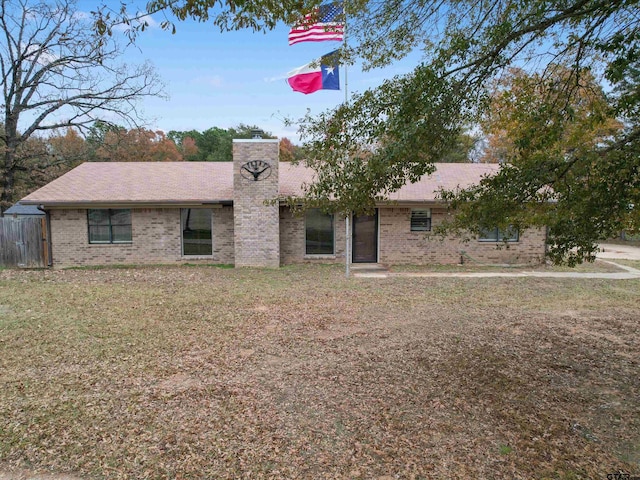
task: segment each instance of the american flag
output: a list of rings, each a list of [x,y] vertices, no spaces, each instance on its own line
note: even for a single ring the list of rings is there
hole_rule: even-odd
[[[342,16],[343,10],[342,2],[334,2],[321,5],[314,13],[305,15],[301,22],[292,28],[289,33],[289,45],[307,41],[325,41],[329,40],[342,41],[344,33],[344,24],[335,20]]]

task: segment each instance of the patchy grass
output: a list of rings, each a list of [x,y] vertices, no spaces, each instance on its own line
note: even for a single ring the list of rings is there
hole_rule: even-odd
[[[591,273],[595,272],[608,273],[621,272],[623,270],[610,263],[597,260],[591,263],[587,262],[572,267],[552,265],[548,264],[528,266],[518,265],[478,265],[470,263],[447,265],[434,264],[432,265],[396,265],[391,267],[389,271],[396,272],[432,272],[455,273],[463,273],[486,272],[497,273],[527,271],[562,272]]]
[[[625,265],[636,269],[640,269],[640,260],[617,259],[610,260],[621,265]]]
[[[175,267],[160,268],[44,271],[2,271],[0,279],[0,460],[4,468],[36,468],[94,478],[489,478],[577,479],[602,478],[615,471],[640,475],[640,335],[639,331],[640,281],[517,278],[465,279],[442,278],[344,279],[342,266],[295,266],[274,270]]]

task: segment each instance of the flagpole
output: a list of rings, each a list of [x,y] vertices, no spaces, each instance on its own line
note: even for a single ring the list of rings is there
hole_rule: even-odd
[[[350,212],[347,212],[345,216],[345,272],[346,278],[349,278],[350,274],[351,251],[350,224]],[[344,22],[343,33],[344,51],[347,52],[347,15],[346,0],[345,0],[343,4]],[[347,105],[348,101],[348,66],[345,62],[344,67],[345,88],[344,86],[345,93],[344,104]],[[348,153],[347,155],[347,161],[348,159]]]

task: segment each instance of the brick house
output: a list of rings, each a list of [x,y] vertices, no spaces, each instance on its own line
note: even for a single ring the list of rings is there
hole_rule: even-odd
[[[345,262],[345,219],[312,209],[303,216],[294,216],[283,203],[265,201],[299,194],[302,183],[313,181],[313,172],[307,168],[278,162],[278,140],[257,139],[233,141],[234,162],[85,163],[24,198],[23,204],[39,205],[47,211],[51,242],[52,264],[56,267],[110,264],[147,264],[197,262],[274,267],[286,264],[308,262]],[[446,216],[446,207],[435,199],[438,187],[451,188],[468,186],[495,172],[498,166],[485,164],[438,164],[435,173],[399,190],[371,216],[352,216],[351,262],[392,264],[459,264],[461,257],[483,263],[533,264],[543,261],[545,250],[545,230],[530,230],[525,233],[489,231],[483,237],[466,243],[454,238],[441,240],[429,232]],[[508,248],[504,248],[504,235],[508,239]]]

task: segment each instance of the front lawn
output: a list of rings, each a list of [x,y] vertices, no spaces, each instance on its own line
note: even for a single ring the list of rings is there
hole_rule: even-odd
[[[164,267],[52,271],[1,271],[0,278],[0,473],[16,468],[42,469],[89,478],[390,478],[591,479],[619,471],[640,476],[640,280],[400,278],[346,280],[341,266],[296,266],[277,270]]]

